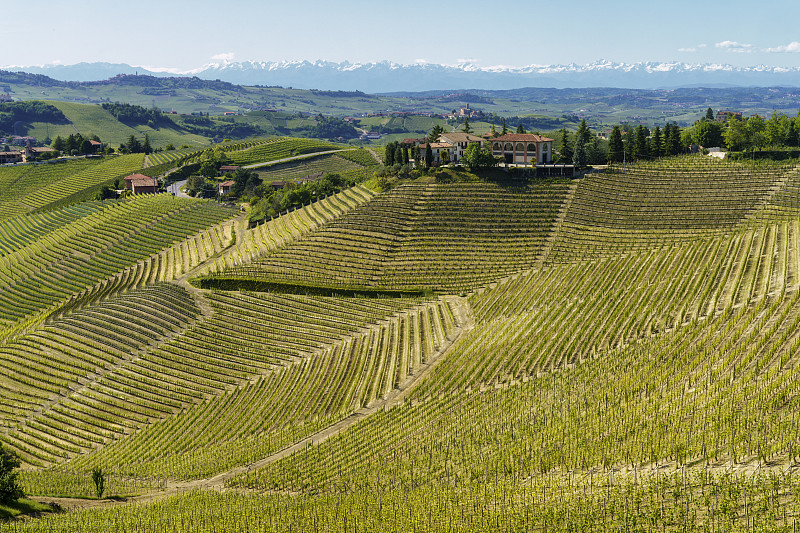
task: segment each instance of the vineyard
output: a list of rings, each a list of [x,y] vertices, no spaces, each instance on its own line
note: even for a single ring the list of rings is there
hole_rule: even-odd
[[[796,531],[800,525],[800,174],[795,167],[710,161],[697,155],[619,167],[578,180],[533,181],[526,184],[408,182],[379,193],[359,185],[251,227],[243,214],[217,204],[158,195],[9,216],[0,222],[0,373],[0,443],[20,456],[24,491],[37,498],[93,499],[92,469],[107,472],[107,495],[140,498],[112,506],[102,502],[55,515],[0,525],[0,531],[538,531]],[[299,150],[328,149],[303,139],[291,149],[283,137],[228,152],[240,165],[277,159]],[[308,159],[300,169],[316,164],[370,167],[366,150]]]
[[[248,165],[260,163],[265,163],[294,156],[311,154],[324,151],[340,149],[342,147],[322,141],[310,139],[284,138],[271,139],[263,143],[244,148],[238,147],[226,152],[234,165]]]

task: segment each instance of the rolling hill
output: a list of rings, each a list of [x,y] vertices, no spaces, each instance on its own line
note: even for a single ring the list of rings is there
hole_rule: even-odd
[[[0,344],[0,441],[24,460],[24,490],[39,497],[91,495],[91,470],[101,466],[115,495],[141,495],[123,504],[93,504],[48,517],[0,525],[0,531],[200,530],[327,531],[730,531],[790,531],[800,518],[797,466],[800,437],[800,172],[792,165],[730,163],[693,156],[620,166],[573,181],[437,183],[428,177],[379,192],[360,185],[248,228],[244,215],[208,202],[153,196],[106,206],[82,204],[41,216],[21,214],[0,228],[0,275],[4,288],[4,339]]]

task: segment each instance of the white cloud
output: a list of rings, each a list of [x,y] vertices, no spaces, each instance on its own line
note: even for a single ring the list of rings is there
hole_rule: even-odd
[[[429,60],[422,58],[418,58],[420,59],[415,59],[414,62],[416,64],[428,64],[429,62]]]
[[[457,64],[473,64],[478,62],[478,60],[473,58],[465,58],[461,59],[456,59]]]
[[[687,48],[680,48],[679,47],[678,52],[684,52],[689,53],[698,51],[697,50],[697,48],[691,47]]]
[[[232,52],[228,52],[226,53],[222,53],[216,54],[211,57],[212,60],[219,61],[228,62],[233,60],[235,54]]]
[[[776,53],[800,53],[800,42],[794,41],[786,45],[783,45],[772,48],[768,48],[764,49],[765,52]]]
[[[706,43],[702,43],[702,44],[697,45],[697,48],[706,48],[708,45]]]
[[[723,49],[731,52],[740,53],[748,53],[752,51],[752,44],[741,43],[734,41],[726,40],[715,44],[715,47]]]

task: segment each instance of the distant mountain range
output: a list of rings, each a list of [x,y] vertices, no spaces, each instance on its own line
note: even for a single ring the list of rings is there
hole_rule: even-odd
[[[80,63],[72,65],[12,66],[0,67],[6,70],[45,75],[59,80],[76,81],[90,81],[103,80],[119,74],[145,74],[155,76],[196,76],[203,79],[224,81],[242,85],[258,85],[331,90],[359,90],[371,93],[391,93],[466,88],[491,90],[530,87],[577,88],[594,87],[617,87],[646,89],[687,87],[774,86],[800,86],[800,68],[765,66],[740,67],[724,64],[692,64],[679,62],[663,63],[657,62],[621,63],[602,60],[583,65],[533,65],[522,67],[481,67],[473,64],[445,65],[425,63],[406,65],[385,61],[370,63],[331,62],[325,61],[232,62],[214,63],[188,71],[180,72],[108,63]]]

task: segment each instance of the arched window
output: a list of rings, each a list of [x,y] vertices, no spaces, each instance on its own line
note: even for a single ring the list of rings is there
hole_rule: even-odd
[[[517,143],[516,148],[516,152],[522,153],[525,151],[524,148],[524,144],[522,143]]]
[[[548,150],[548,144],[546,143],[542,145],[542,152],[547,152]]]
[[[494,143],[493,146],[493,151],[499,151],[501,150],[501,146],[500,143]]]
[[[530,152],[535,152],[536,150],[536,145],[533,143],[529,143],[527,147],[527,151]]]
[[[505,143],[504,148],[505,151],[513,152],[513,147],[512,143]]]

